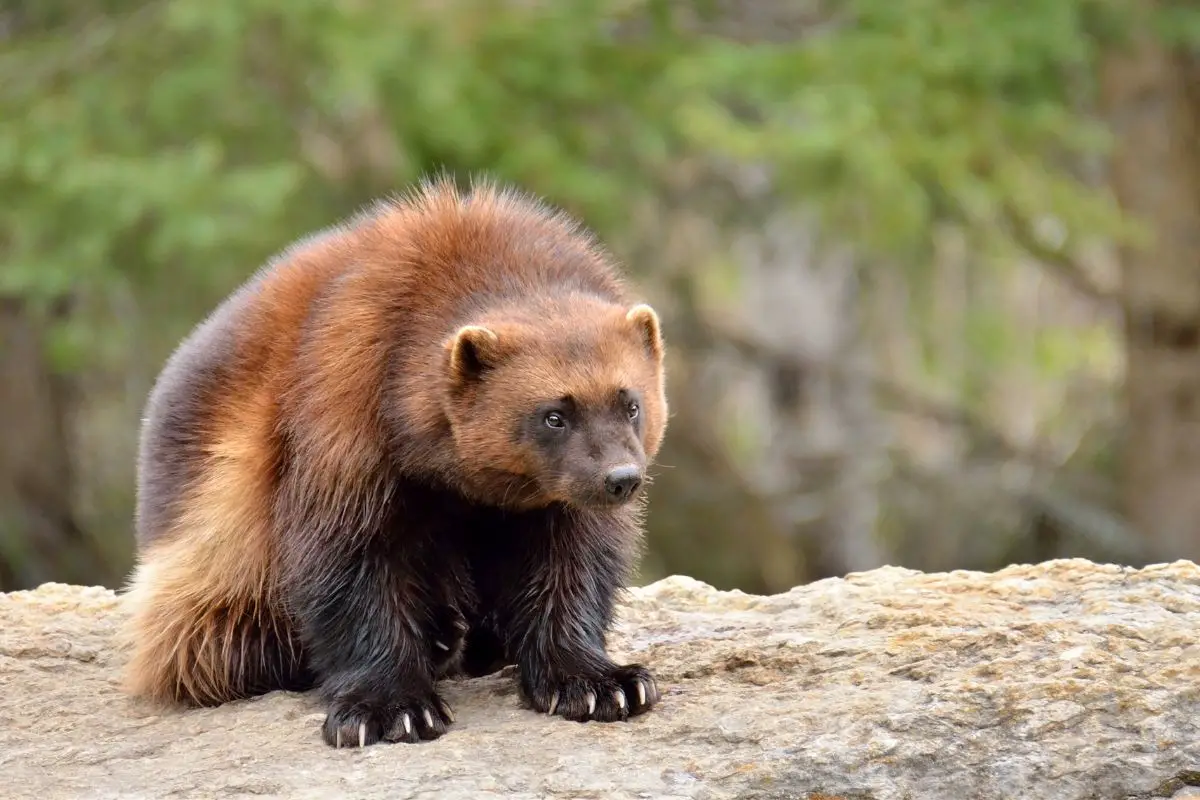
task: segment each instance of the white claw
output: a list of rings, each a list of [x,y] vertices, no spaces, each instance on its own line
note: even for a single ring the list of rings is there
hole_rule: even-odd
[[[557,707],[559,700],[559,692],[555,691],[552,696],[551,701],[549,706],[548,715],[553,715]]]
[[[359,747],[362,748],[366,746],[366,728],[365,723],[360,723],[358,731]]]
[[[403,722],[405,730],[406,735],[411,733],[412,729],[411,719],[408,713],[403,714]]]
[[[618,706],[621,709],[625,709],[626,705],[626,699],[623,691],[619,689],[614,692],[614,696]]]
[[[449,651],[449,646],[442,642],[435,639],[435,645],[441,649],[445,651]]]
[[[590,716],[593,712],[594,713],[596,705],[596,697],[594,693],[590,692],[587,694],[588,708],[588,712]]]
[[[427,727],[433,727],[433,720],[430,711],[424,708],[423,715]]]
[[[451,708],[447,704],[443,703],[442,706],[442,711],[447,720],[451,723],[455,723],[455,718]]]
[[[638,699],[640,706],[646,704],[646,691],[643,682],[639,680],[637,681]]]
[[[342,745],[342,738],[340,726],[335,732],[335,748],[340,749]]]

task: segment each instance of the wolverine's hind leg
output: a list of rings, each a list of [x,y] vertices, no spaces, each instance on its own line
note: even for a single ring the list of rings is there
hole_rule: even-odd
[[[304,667],[305,658],[285,607],[279,602],[273,563],[275,543],[271,509],[278,454],[275,427],[275,389],[263,377],[237,374],[227,362],[234,335],[226,328],[215,328],[193,342],[164,374],[150,401],[141,439],[138,478],[138,564],[123,600],[131,610],[124,638],[129,651],[124,683],[132,693],[161,701],[211,705],[276,689],[307,688],[312,682]]]
[[[160,702],[206,707],[279,689],[303,691],[314,686],[299,639],[293,633],[291,622],[267,593],[230,591],[231,587],[198,570],[197,555],[169,545],[154,547],[141,557],[124,600],[131,608],[122,637],[129,656],[125,669],[125,688],[129,693]]]

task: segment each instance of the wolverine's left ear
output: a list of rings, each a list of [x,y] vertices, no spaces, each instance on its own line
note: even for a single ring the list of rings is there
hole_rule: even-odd
[[[626,320],[636,326],[641,334],[645,345],[649,353],[657,360],[661,360],[663,356],[663,342],[659,317],[652,307],[646,304],[638,304],[629,309],[626,315]]]

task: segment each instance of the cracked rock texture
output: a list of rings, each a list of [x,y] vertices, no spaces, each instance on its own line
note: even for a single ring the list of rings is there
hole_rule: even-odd
[[[1080,800],[1200,796],[1200,568],[1188,561],[1137,570],[1066,560],[983,573],[926,574],[890,567],[823,581],[770,597],[718,591],[688,578],[670,578],[630,592],[612,641],[615,654],[651,665],[659,677],[664,701],[650,714],[625,724],[572,723],[522,710],[508,673],[444,684],[459,721],[438,742],[334,751],[318,738],[322,712],[311,696],[280,693],[215,709],[167,713],[121,696],[112,637],[121,612],[119,599],[108,590],[54,585],[0,596],[0,798],[337,798],[807,798]]]

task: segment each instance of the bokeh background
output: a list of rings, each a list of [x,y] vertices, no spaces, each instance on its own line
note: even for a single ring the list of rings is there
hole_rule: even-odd
[[[2,0],[0,17],[0,590],[53,580],[119,586],[131,566],[136,434],[144,397],[168,352],[222,297],[282,246],[436,170],[514,182],[583,217],[623,259],[665,319],[674,415],[656,474],[641,581],[682,572],[722,587],[761,592],[888,563],[926,570],[982,569],[1067,555],[1133,564],[1200,556],[1200,3],[1139,0],[553,0]]]

